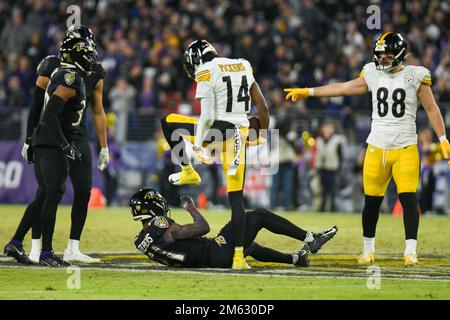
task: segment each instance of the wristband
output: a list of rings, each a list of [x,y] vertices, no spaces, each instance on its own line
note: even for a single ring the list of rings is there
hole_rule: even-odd
[[[439,140],[442,144],[442,142],[447,141],[447,139],[446,135],[441,135],[443,136],[439,137]]]
[[[314,96],[314,88],[310,88],[308,89],[309,91],[309,96]]]

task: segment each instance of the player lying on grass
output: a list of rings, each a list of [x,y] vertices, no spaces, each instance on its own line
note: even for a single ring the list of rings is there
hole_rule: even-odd
[[[164,197],[157,191],[150,189],[141,189],[130,198],[130,206],[133,219],[142,221],[143,229],[135,239],[135,244],[139,251],[146,255],[152,260],[170,267],[199,268],[203,267],[216,268],[231,268],[233,263],[234,243],[231,222],[228,222],[214,239],[204,237],[210,230],[209,224],[196,207],[191,197],[187,196],[180,197],[181,204],[192,216],[194,223],[183,225],[178,224],[168,216],[170,210]],[[299,267],[305,267],[309,266],[308,253],[317,253],[321,247],[337,233],[337,227],[335,226],[321,233],[308,232],[296,226],[289,221],[265,209],[260,208],[245,213],[246,223],[244,247],[244,255],[252,257],[259,261],[292,264]],[[276,234],[284,235],[303,242],[303,246],[299,252],[290,254],[277,251],[260,245],[254,241],[259,231],[264,228]]]

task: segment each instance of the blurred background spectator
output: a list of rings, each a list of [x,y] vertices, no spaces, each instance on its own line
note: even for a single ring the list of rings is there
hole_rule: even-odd
[[[73,3],[81,7],[81,22],[92,28],[98,41],[99,59],[107,72],[104,88],[104,102],[106,110],[115,114],[114,136],[122,155],[115,165],[117,172],[117,194],[125,196],[129,191],[123,182],[134,164],[127,161],[127,170],[122,170],[124,159],[129,159],[125,145],[130,142],[154,145],[160,117],[172,112],[198,116],[200,108],[194,99],[195,85],[184,73],[182,66],[183,49],[194,39],[206,38],[218,49],[219,55],[249,59],[275,119],[284,113],[290,122],[283,124],[283,130],[295,138],[286,144],[286,160],[272,184],[274,205],[311,209],[314,180],[311,170],[314,166],[313,155],[320,124],[326,117],[336,121],[336,130],[343,133],[348,143],[342,149],[344,161],[336,178],[336,196],[341,204],[350,203],[337,210],[358,211],[358,206],[350,200],[358,183],[355,177],[360,174],[355,165],[370,129],[371,95],[325,99],[312,99],[295,103],[285,102],[282,88],[293,86],[313,86],[356,78],[364,65],[372,59],[372,40],[382,30],[371,30],[366,27],[366,9],[373,1],[335,0],[241,0],[192,1],[186,0],[86,0],[80,1],[0,0],[0,139],[23,139],[27,110],[30,106],[37,64],[45,55],[56,54],[66,26],[67,6]],[[450,32],[448,26],[450,7],[447,1],[434,0],[426,1],[419,0],[407,1],[389,0],[375,3],[381,7],[383,31],[401,32],[407,38],[411,55],[408,60],[409,64],[426,66],[432,71],[433,89],[448,126],[450,126]],[[157,170],[165,158],[154,153],[149,162],[156,162],[144,170]],[[424,111],[419,109],[417,121],[419,129],[430,127]],[[278,180],[283,187],[292,182],[292,196],[274,187]],[[158,178],[146,180],[141,183],[158,185]],[[156,177],[150,172],[143,172],[142,177]],[[206,190],[222,190],[214,186],[206,186]],[[88,126],[92,128],[92,121],[88,118]],[[283,199],[276,196],[283,194]]]

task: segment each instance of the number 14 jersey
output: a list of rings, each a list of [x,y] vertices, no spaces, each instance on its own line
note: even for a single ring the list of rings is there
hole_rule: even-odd
[[[218,57],[198,67],[195,73],[195,80],[197,83],[196,98],[214,97],[214,106],[215,120],[219,120],[231,122],[239,127],[249,127],[247,115],[250,111],[251,107],[250,95],[249,90],[254,81],[252,68],[249,62],[244,59],[234,59]]]
[[[431,75],[429,70],[424,67],[416,66],[405,66],[401,71],[394,73],[389,73],[376,69],[375,63],[372,62],[365,65],[359,76],[364,78],[370,91],[372,92],[372,108],[373,106],[371,131],[366,142],[382,149],[397,149],[410,145],[417,144],[416,121],[416,112],[420,102],[417,95],[417,92],[421,84],[431,85]]]

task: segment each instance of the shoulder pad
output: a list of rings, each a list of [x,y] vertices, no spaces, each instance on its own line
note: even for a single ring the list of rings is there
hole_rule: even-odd
[[[198,67],[195,73],[195,81],[197,82],[206,81],[210,81],[211,77],[211,64],[210,66],[209,62]]]
[[[421,66],[419,66],[415,68],[415,73],[417,77],[421,84],[425,84],[430,86],[432,85],[432,81],[431,74],[430,70],[425,67]]]
[[[104,79],[106,75],[106,72],[101,64],[101,63],[98,62],[94,64],[92,70],[96,74],[98,79]]]
[[[50,77],[53,71],[60,66],[60,61],[58,57],[53,55],[50,55],[42,59],[37,68],[37,74],[40,76]]]
[[[156,217],[152,219],[151,224],[157,227],[162,229],[166,229],[169,227],[170,223],[170,221],[166,218],[162,216],[156,216]]]
[[[374,62],[370,62],[365,65],[364,66],[359,76],[362,77],[364,77],[365,73],[370,72],[374,70],[376,70],[375,64]]]
[[[77,74],[77,73],[70,70],[64,69],[58,69],[51,77],[52,84],[53,83],[57,85],[62,85],[70,88],[77,89],[80,85],[81,80],[81,76]]]

